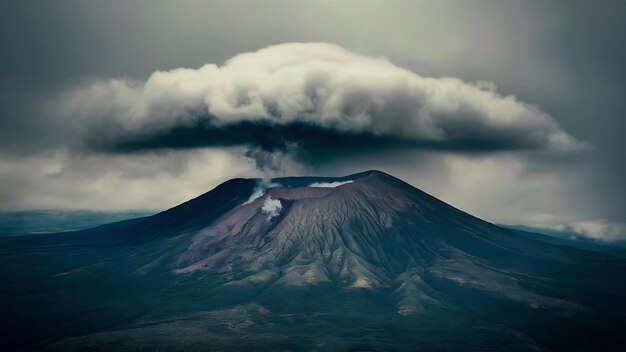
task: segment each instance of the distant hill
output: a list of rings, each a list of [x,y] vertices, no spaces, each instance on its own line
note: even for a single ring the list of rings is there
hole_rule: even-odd
[[[614,241],[609,243],[605,243],[595,240],[586,238],[577,234],[561,231],[546,229],[535,228],[521,225],[499,225],[525,237],[554,244],[573,247],[592,251],[601,252],[622,257],[626,257],[626,241]]]
[[[107,212],[103,211],[71,210],[30,210],[32,211],[0,212],[0,236],[26,234],[34,234],[63,232],[81,230],[91,228],[100,225],[130,219],[152,215],[158,211],[139,210]]]

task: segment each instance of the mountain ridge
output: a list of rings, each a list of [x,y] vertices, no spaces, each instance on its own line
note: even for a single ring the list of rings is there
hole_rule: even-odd
[[[413,350],[416,345],[432,350],[447,350],[470,346],[480,350],[618,350],[626,344],[620,332],[626,325],[620,312],[626,310],[626,260],[593,252],[534,241],[472,216],[388,174],[375,170],[342,177],[289,177],[266,180],[241,178],[226,181],[207,193],[151,217],[107,225],[83,231],[0,241],[0,264],[7,269],[0,273],[0,306],[9,318],[0,326],[11,333],[7,340],[17,349],[67,350],[88,348],[106,350],[108,345],[131,350],[138,344],[144,348],[180,350],[192,345],[201,350],[213,345],[222,350],[241,350],[243,346],[273,350],[348,350],[356,348],[375,350]],[[456,335],[450,329],[464,332]]]

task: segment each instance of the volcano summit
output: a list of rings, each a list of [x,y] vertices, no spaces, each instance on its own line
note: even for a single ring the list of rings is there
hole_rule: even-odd
[[[617,257],[531,239],[471,216],[391,176],[375,170],[339,178],[291,177],[268,180],[233,178],[209,192],[176,207],[150,217],[135,219],[83,231],[2,239],[0,250],[0,307],[3,313],[1,325],[4,348],[10,350],[245,350],[383,350],[604,351],[625,349],[626,313],[626,260]]]

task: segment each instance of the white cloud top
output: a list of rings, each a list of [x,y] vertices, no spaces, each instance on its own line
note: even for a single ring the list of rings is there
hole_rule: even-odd
[[[116,126],[106,130],[99,128],[94,133],[146,133],[167,131],[177,127],[192,127],[199,123],[198,116],[211,116],[210,125],[219,127],[244,122],[257,121],[277,126],[303,123],[343,133],[363,133],[421,143],[434,143],[445,146],[468,146],[483,149],[535,149],[568,150],[581,148],[583,144],[561,130],[553,118],[538,107],[521,101],[515,97],[499,95],[493,83],[467,83],[455,78],[427,78],[397,66],[385,59],[363,56],[329,43],[288,43],[234,56],[223,65],[208,64],[196,69],[181,68],[168,71],[156,71],[145,81],[118,79],[97,82],[69,94],[62,107],[63,113],[69,116],[101,121],[107,120],[109,126]],[[115,140],[115,135],[105,140]]]

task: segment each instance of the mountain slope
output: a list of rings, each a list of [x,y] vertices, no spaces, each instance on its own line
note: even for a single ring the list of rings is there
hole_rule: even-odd
[[[232,179],[199,197],[154,216],[79,232],[3,240],[0,252],[1,277],[0,305],[9,316],[1,325],[12,348],[77,349],[197,349],[244,350],[248,349],[293,350],[414,350],[418,347],[430,350],[470,349],[483,350],[620,350],[626,343],[620,333],[626,326],[622,316],[626,309],[626,261],[618,258],[529,239],[473,217],[389,175],[375,170],[340,178],[280,178],[267,181],[248,179]]]

